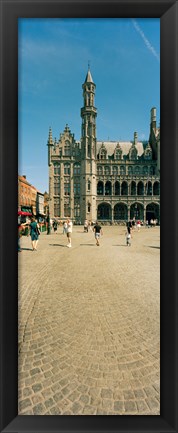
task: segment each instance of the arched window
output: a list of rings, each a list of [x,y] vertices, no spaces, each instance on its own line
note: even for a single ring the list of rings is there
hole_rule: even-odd
[[[60,175],[60,164],[56,163],[54,163],[54,175]]]
[[[54,195],[59,195],[60,193],[60,179],[57,175],[55,178],[54,176]]]
[[[150,168],[150,175],[155,175],[155,168],[156,167],[152,166]]]
[[[103,173],[103,167],[101,166],[97,166],[97,173],[98,175],[102,175]]]
[[[160,186],[159,182],[155,182],[153,185],[153,195],[159,195],[160,193]]]
[[[70,164],[64,164],[64,175],[69,175],[70,173]]]
[[[114,194],[116,195],[120,195],[120,184],[117,180],[114,185]]]
[[[128,166],[128,175],[132,175],[133,174],[133,170],[132,166]]]
[[[100,159],[106,159],[106,150],[102,149],[100,153]]]
[[[74,163],[74,175],[80,175],[80,164],[76,163],[75,165]]]
[[[55,198],[54,201],[54,215],[55,217],[59,217],[60,213],[60,204],[59,199]]]
[[[120,169],[120,175],[125,175],[125,166],[121,166]]]
[[[80,204],[79,203],[75,203],[74,206],[74,217],[79,217],[80,215]]]
[[[137,150],[135,146],[131,148],[129,154],[129,159],[132,160],[136,160],[137,158]]]
[[[132,181],[131,184],[131,195],[136,195],[136,182]]]
[[[111,182],[109,181],[107,181],[105,185],[105,195],[111,195],[112,188],[111,187]]]
[[[143,195],[144,195],[144,186],[143,182],[140,181],[137,186],[137,195],[140,195],[138,196]]]
[[[70,156],[71,152],[70,146],[70,142],[67,140],[65,141],[64,150],[64,155],[66,156]]]
[[[135,170],[135,175],[139,175],[140,173],[140,167],[138,166],[136,166],[134,172]]]
[[[74,178],[74,195],[77,196],[75,195],[80,195],[80,179],[81,178],[78,177]]]
[[[64,194],[65,196],[69,196],[70,194],[70,178],[69,177],[65,177],[64,184]]]
[[[91,183],[89,179],[87,183],[88,191],[90,191]]]
[[[115,150],[115,159],[120,160],[121,160],[122,156],[122,150],[118,148],[118,149]]]
[[[70,207],[69,199],[67,198],[66,197],[64,204],[64,217],[69,217],[70,215],[71,210]]]
[[[144,175],[148,175],[148,166],[144,166],[143,169],[143,173]]]
[[[121,195],[128,195],[128,186],[127,182],[123,181],[125,182],[122,182],[121,189]]]
[[[108,166],[104,166],[104,173],[105,175],[109,175],[110,173],[110,167]]]
[[[97,185],[97,195],[103,195],[104,193],[104,187],[103,182],[99,181]]]
[[[152,183],[149,181],[148,181],[145,186],[145,194],[148,195],[152,195]]]
[[[118,167],[117,166],[113,166],[112,170],[112,174],[115,175],[119,174],[118,173]]]

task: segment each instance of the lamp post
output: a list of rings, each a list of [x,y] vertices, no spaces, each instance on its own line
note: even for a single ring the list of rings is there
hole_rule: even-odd
[[[48,215],[47,220],[48,224],[47,229],[47,233],[48,235],[51,234],[51,230],[50,219],[50,213],[49,200],[48,202]]]

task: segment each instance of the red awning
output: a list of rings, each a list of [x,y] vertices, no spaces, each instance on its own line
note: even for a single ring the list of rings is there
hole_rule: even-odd
[[[18,215],[28,216],[32,216],[32,213],[28,212],[18,211]]]

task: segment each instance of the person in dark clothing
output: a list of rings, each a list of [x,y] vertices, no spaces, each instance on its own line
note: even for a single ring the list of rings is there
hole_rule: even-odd
[[[54,233],[57,233],[57,221],[55,220],[54,219],[53,224]]]
[[[40,232],[39,229],[39,227],[35,219],[35,217],[32,217],[31,222],[29,225],[30,229],[30,233],[32,246],[32,250],[35,251],[37,250],[37,246]]]
[[[127,224],[126,239],[126,244],[127,246],[131,246],[131,229],[129,225],[130,224]]]
[[[95,232],[96,245],[98,246],[100,245],[99,241],[102,234],[103,236],[103,233],[102,228],[99,224],[97,220],[96,223],[93,228],[94,234]]]

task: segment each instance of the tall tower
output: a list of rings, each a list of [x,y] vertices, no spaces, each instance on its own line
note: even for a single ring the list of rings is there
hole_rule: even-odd
[[[150,129],[149,142],[151,146],[153,153],[153,159],[156,160],[157,158],[157,139],[156,137],[157,133],[156,116],[156,109],[154,106],[151,110],[150,121]]]
[[[53,194],[53,173],[52,156],[54,147],[54,143],[52,135],[52,130],[50,126],[49,130],[49,134],[47,143],[48,149],[48,158],[49,176],[49,203],[48,201],[49,207],[49,214],[52,215],[53,215],[54,211]]]
[[[93,81],[89,67],[84,84],[82,85],[83,91],[83,106],[81,109],[82,126],[81,131],[81,153],[82,157],[81,166],[81,201],[80,205],[82,222],[86,219],[93,221],[96,220],[96,121],[97,111],[94,105],[95,91],[96,86]]]

